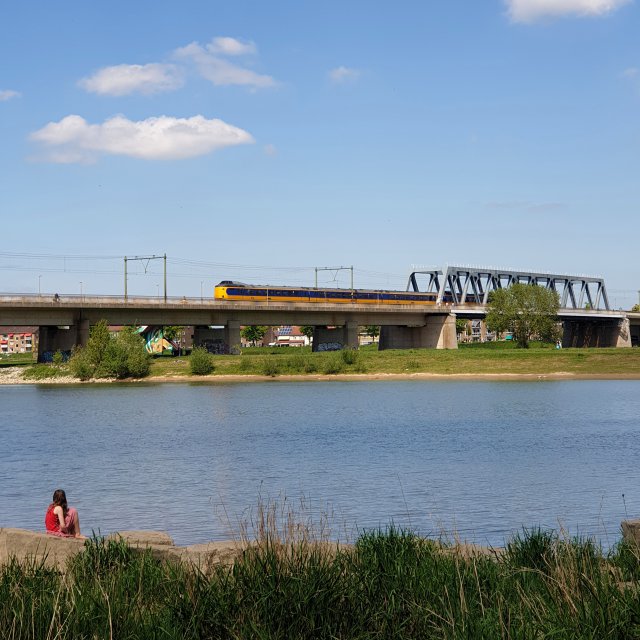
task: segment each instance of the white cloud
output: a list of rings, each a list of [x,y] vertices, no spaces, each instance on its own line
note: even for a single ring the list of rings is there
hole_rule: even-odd
[[[79,81],[79,85],[90,92],[102,95],[121,96],[133,93],[151,94],[160,92],[173,90],[183,85],[182,71],[174,65],[155,63],[143,65],[132,65],[122,64],[101,69],[91,76]]]
[[[633,67],[624,70],[621,75],[626,78],[633,78],[637,77],[640,73],[640,69]]]
[[[215,85],[241,85],[256,88],[266,88],[276,86],[276,82],[271,76],[259,74],[251,70],[228,61],[216,53],[220,49],[216,43],[217,39],[205,47],[196,42],[175,50],[174,55],[179,59],[190,60],[194,62],[200,74]],[[230,38],[225,40],[234,40]]]
[[[581,16],[600,16],[608,14],[628,3],[632,0],[505,0],[509,16],[514,22],[531,23],[544,18],[556,18],[570,15]]]
[[[41,129],[32,133],[29,138],[44,145],[50,150],[45,159],[52,162],[88,162],[96,160],[102,154],[119,155],[148,160],[172,160],[200,156],[225,147],[251,143],[255,140],[248,132],[217,119],[207,119],[200,115],[189,118],[177,118],[165,116],[155,117],[140,121],[132,121],[122,116],[115,116],[100,124],[91,124],[78,115],[70,115],[57,122],[51,122]]]
[[[254,54],[258,52],[256,46],[253,42],[244,43],[231,37],[215,37],[207,47],[207,48],[211,53],[216,54],[231,56]]]
[[[7,101],[13,98],[19,97],[21,95],[19,92],[12,90],[0,90],[0,102]]]
[[[338,84],[356,80],[360,75],[360,71],[356,69],[343,66],[340,66],[331,70],[330,70],[328,74],[331,81]]]

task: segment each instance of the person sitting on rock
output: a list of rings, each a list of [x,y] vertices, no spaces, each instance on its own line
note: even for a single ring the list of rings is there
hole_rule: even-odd
[[[54,490],[52,502],[47,509],[45,517],[45,526],[48,534],[63,537],[86,538],[81,533],[78,513],[76,509],[67,505],[67,500],[65,492],[61,489]]]

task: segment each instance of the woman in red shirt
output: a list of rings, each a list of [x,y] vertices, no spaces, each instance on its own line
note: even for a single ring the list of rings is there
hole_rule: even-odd
[[[45,525],[47,533],[61,537],[65,537],[86,538],[81,535],[78,513],[76,509],[68,506],[65,492],[61,488],[54,491],[52,502],[47,510],[45,517]]]

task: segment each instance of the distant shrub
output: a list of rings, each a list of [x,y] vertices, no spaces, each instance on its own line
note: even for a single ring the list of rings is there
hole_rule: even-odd
[[[262,363],[262,371],[263,375],[267,376],[274,377],[279,374],[279,366],[277,361],[273,359],[274,358],[270,356],[266,357]]]
[[[317,372],[318,368],[313,356],[311,356],[306,358],[304,363],[304,367],[303,369],[305,373],[313,373]]]
[[[189,362],[190,371],[192,375],[207,375],[213,372],[214,366],[212,357],[205,348],[197,347],[192,350]]]
[[[322,369],[322,373],[330,375],[334,375],[339,373],[343,371],[344,367],[344,361],[342,357],[339,352],[334,352],[327,357],[323,363]]]
[[[94,368],[90,363],[88,359],[82,350],[79,350],[74,352],[69,362],[70,371],[73,376],[83,381],[91,379],[93,375]]]
[[[147,354],[143,339],[133,327],[125,327],[116,337],[110,339],[104,352],[102,360],[96,370],[96,377],[113,377],[120,379],[131,377],[138,378],[148,375],[150,368],[150,356]]]
[[[52,361],[52,362],[55,366],[59,367],[64,363],[65,359],[63,354],[62,351],[58,350],[53,354]]]
[[[83,380],[97,378],[114,377],[120,379],[131,377],[139,378],[148,375],[150,368],[150,357],[146,351],[143,339],[133,327],[126,327],[114,337],[110,334],[106,321],[100,320],[91,330],[89,339],[86,346],[82,348],[74,349],[69,363],[71,374]]]
[[[34,380],[40,380],[53,378],[63,376],[64,372],[59,367],[46,364],[36,364],[24,370],[23,376],[25,379]]]
[[[340,351],[343,363],[348,365],[352,365],[356,363],[358,359],[358,352],[354,349],[350,348],[346,348]]]

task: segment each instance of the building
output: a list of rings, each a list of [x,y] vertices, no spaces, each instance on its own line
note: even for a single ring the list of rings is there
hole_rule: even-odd
[[[274,329],[274,341],[273,346],[294,346],[292,347],[307,346],[310,344],[309,339],[303,334],[298,326],[281,326]]]
[[[31,353],[37,350],[37,345],[38,327],[28,326],[0,326],[0,354]]]

